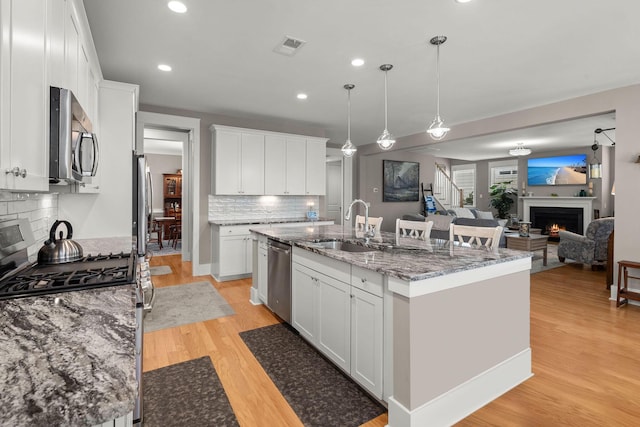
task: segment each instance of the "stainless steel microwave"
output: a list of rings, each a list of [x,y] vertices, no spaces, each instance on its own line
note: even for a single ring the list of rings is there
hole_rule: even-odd
[[[51,184],[82,182],[84,177],[91,177],[96,175],[99,159],[99,148],[97,139],[90,120],[71,91],[67,89],[55,87],[50,87],[50,143],[49,180]]]

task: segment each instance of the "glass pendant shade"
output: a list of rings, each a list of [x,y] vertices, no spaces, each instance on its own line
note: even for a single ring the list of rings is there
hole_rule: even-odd
[[[444,123],[439,116],[436,116],[427,130],[427,132],[431,137],[432,139],[436,140],[440,140],[444,138],[450,129],[444,125]]]
[[[379,67],[379,69],[385,72],[384,88],[384,92],[385,122],[385,126],[384,130],[377,140],[378,146],[383,150],[388,150],[394,145],[395,141],[394,137],[388,130],[388,125],[387,118],[388,120],[387,97],[387,72],[394,67],[390,64],[384,64]]]
[[[589,166],[589,175],[591,179],[598,179],[602,178],[602,165],[596,160],[594,160]]]
[[[341,150],[345,158],[346,157],[352,157],[358,149],[353,145],[349,139],[348,139],[342,147]]]
[[[344,87],[348,93],[348,113],[347,128],[348,134],[347,139],[345,143],[341,149],[344,157],[352,157],[358,149],[352,144],[350,136],[350,112],[351,108],[350,99],[350,91],[356,86],[352,84],[345,84]]]

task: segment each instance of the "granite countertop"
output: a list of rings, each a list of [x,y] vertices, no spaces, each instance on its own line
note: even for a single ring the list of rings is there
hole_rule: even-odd
[[[306,223],[313,224],[317,222],[328,221],[334,221],[329,218],[319,218],[314,220],[310,220],[305,217],[301,217],[299,218],[274,218],[252,219],[243,219],[221,220],[209,220],[210,225],[211,224],[223,226],[236,225],[266,224],[285,223]]]
[[[137,393],[137,383],[135,375],[135,285],[118,286],[61,293],[0,301],[0,393],[0,425],[15,426],[59,426],[63,425],[90,426],[120,417],[132,411]]]
[[[395,233],[383,232],[370,240],[368,246],[375,250],[371,252],[348,252],[335,249],[326,249],[319,246],[315,241],[341,240],[362,245],[366,244],[361,233],[338,225],[299,228],[277,228],[251,230],[256,233],[338,260],[383,274],[409,281],[416,281],[474,269],[524,258],[531,257],[531,253],[503,248],[493,250],[482,247],[464,247],[446,240],[434,239],[424,241],[402,237],[397,243]]]
[[[89,255],[93,255],[115,253],[130,253],[132,250],[134,242],[132,236],[123,236],[121,237],[91,238],[89,239],[72,239],[76,242],[83,248],[83,253],[85,256]]]

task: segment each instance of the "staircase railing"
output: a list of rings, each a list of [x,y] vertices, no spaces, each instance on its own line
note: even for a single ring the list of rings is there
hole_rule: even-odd
[[[459,188],[452,180],[450,176],[447,174],[445,166],[437,163],[435,163],[436,169],[433,187],[433,194],[440,204],[448,208],[455,207],[463,207],[464,203],[464,190]]]

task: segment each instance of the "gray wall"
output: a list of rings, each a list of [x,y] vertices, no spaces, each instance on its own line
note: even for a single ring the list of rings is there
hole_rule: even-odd
[[[208,222],[208,196],[211,192],[211,173],[212,169],[211,158],[211,148],[212,140],[209,128],[212,124],[240,127],[321,137],[325,137],[324,130],[311,124],[297,123],[288,120],[274,121],[267,121],[254,117],[232,117],[180,109],[141,104],[139,108],[140,111],[173,115],[200,119],[200,153],[194,153],[194,157],[200,161],[200,194],[193,197],[199,197],[200,203],[199,221],[200,229],[200,234],[193,239],[200,239],[200,250],[199,259],[201,264],[211,263],[211,234]]]

